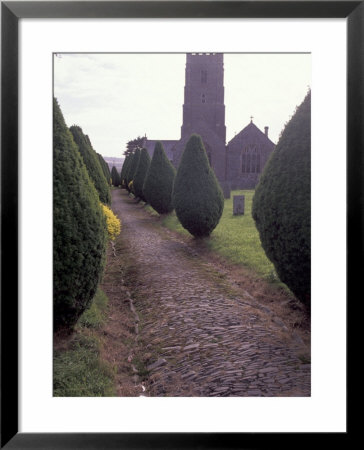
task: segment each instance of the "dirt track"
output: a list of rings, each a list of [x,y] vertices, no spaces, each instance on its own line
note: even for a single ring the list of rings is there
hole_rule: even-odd
[[[142,206],[127,196],[125,191],[114,190],[112,194],[112,208],[122,221],[122,233],[119,238],[122,242],[123,260],[128,262],[129,271],[121,281],[125,283],[135,309],[135,332],[138,336],[131,348],[130,359],[138,371],[139,376],[134,376],[135,385],[140,387],[142,382],[146,389],[144,395],[155,396],[310,396],[310,365],[303,355],[309,354],[309,348],[297,336],[293,338],[278,317],[272,317],[272,311],[258,303],[248,292],[234,287],[208,259],[202,257],[194,247],[193,242],[187,243],[161,227],[156,218],[147,214]]]

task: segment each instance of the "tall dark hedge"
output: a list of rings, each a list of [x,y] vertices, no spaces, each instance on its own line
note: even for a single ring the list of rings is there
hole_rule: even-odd
[[[129,154],[128,156],[127,165],[125,169],[124,182],[125,187],[130,193],[129,184],[129,177],[130,169],[134,156],[134,154]]]
[[[146,176],[143,188],[143,195],[147,202],[160,214],[166,214],[173,211],[172,197],[173,185],[176,173],[175,169],[166,156],[162,143],[158,141],[156,142],[154,151],[150,166]]]
[[[120,176],[115,166],[113,166],[111,172],[112,185],[116,187],[120,186],[121,182]]]
[[[127,154],[125,157],[121,171],[121,186],[127,189],[127,182],[126,178],[128,170],[129,164],[130,164],[131,156],[130,154]]]
[[[134,192],[137,197],[146,202],[147,201],[143,193],[143,188],[146,177],[151,161],[150,157],[146,149],[142,148],[140,152],[140,156],[138,165],[135,173],[133,185]]]
[[[299,300],[306,304],[310,304],[311,266],[310,224],[311,208],[311,116],[311,93],[309,92],[301,105],[297,108],[296,112],[283,131],[276,148],[273,152],[265,168],[255,192],[253,201],[252,214],[259,232],[262,245],[268,257],[273,263],[281,281],[287,285]]]
[[[133,154],[131,160],[128,170],[127,176],[126,176],[128,184],[128,186],[130,182],[134,180],[135,175],[137,167],[138,167],[140,155],[140,150],[138,147]]]
[[[128,165],[125,172],[125,181],[128,192],[129,190],[129,184],[132,179],[131,175],[131,166],[133,165],[134,155],[135,157],[134,153],[131,153],[129,156]]]
[[[210,166],[208,159],[201,137],[197,134],[193,134],[188,141],[179,165],[174,185],[173,196],[173,202],[177,216],[183,227],[187,229],[191,234],[197,237],[208,236],[217,225],[221,217],[224,206],[224,199],[222,191],[213,170]]]
[[[55,331],[61,328],[71,329],[79,317],[88,306],[94,295],[103,270],[105,259],[106,233],[106,222],[99,201],[99,197],[72,136],[66,125],[58,103],[54,99],[53,158],[53,251],[54,327]]]
[[[111,184],[111,175],[110,170],[108,165],[104,159],[101,154],[97,153],[98,158],[102,169],[106,180],[109,185]]]
[[[73,136],[74,140],[78,146],[82,157],[91,178],[99,194],[100,201],[107,204],[110,204],[111,200],[110,188],[106,180],[102,169],[99,160],[95,151],[92,147],[89,137],[83,133],[82,129],[78,126],[74,125],[69,128]]]

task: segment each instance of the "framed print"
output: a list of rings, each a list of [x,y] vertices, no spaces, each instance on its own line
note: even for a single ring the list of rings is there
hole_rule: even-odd
[[[352,298],[363,270],[362,245],[363,215],[363,136],[364,2],[187,1],[27,2],[8,1],[1,4],[2,67],[1,170],[2,239],[1,244],[1,446],[7,448],[233,448],[266,447],[272,443],[293,445],[297,438],[307,441],[314,432],[315,440],[333,433],[338,440],[348,439],[347,408],[347,301]],[[268,328],[284,341],[286,326],[265,303],[256,314],[250,310],[248,287],[243,301],[232,294],[227,301],[209,285],[197,294],[208,317],[213,300],[220,316],[199,326],[185,308],[178,311],[167,293],[159,314],[148,316],[149,303],[138,312],[125,283],[118,305],[134,314],[125,341],[139,335],[140,326],[150,327],[142,361],[135,352],[120,354],[135,382],[129,394],[119,386],[118,391],[104,387],[83,395],[76,390],[55,390],[52,333],[52,286],[55,281],[52,263],[56,245],[52,232],[58,220],[53,209],[55,162],[52,158],[53,129],[52,96],[57,97],[61,112],[78,147],[92,148],[93,134],[77,126],[82,119],[107,129],[103,142],[96,140],[96,149],[115,146],[110,164],[102,151],[99,167],[107,182],[142,200],[145,181],[138,196],[137,162],[130,180],[118,163],[118,143],[111,140],[112,130],[129,127],[143,141],[138,148],[150,160],[162,144],[170,164],[178,169],[192,133],[200,134],[205,164],[216,173],[216,185],[225,206],[231,190],[242,208],[250,208],[249,190],[254,190],[275,143],[285,138],[281,132],[299,112],[302,99],[312,96],[308,125],[312,131],[312,152],[310,220],[312,224],[312,264],[308,270],[312,281],[312,313],[306,321],[312,326],[312,341],[307,339],[309,351],[299,353],[292,343],[272,350],[269,343],[259,346],[259,353],[268,352],[272,360],[256,371],[256,352],[243,369],[239,357],[249,352],[250,345],[239,347],[241,322],[233,316],[246,311],[244,326],[268,338]],[[193,261],[206,247],[187,253],[184,234],[173,242],[173,253],[163,256],[160,280],[182,276],[178,289],[190,292],[191,307],[194,297],[188,276],[199,270],[178,271],[178,255],[188,253],[183,261]],[[155,127],[155,135],[142,123],[152,119],[168,125],[172,110],[159,99],[170,97],[178,90],[175,112],[183,107],[183,121],[175,119],[182,138]],[[159,264],[150,256],[152,263],[138,269],[131,255],[127,275],[131,280],[140,269],[138,283],[157,299],[160,287],[151,288],[151,273]],[[260,93],[261,109],[252,99],[245,118],[224,122],[241,86],[246,90],[236,103],[248,103],[251,92]],[[229,343],[216,355],[222,378],[211,377],[211,370],[191,327],[194,322],[206,354],[214,355],[221,342],[220,334],[229,329]],[[272,125],[294,88],[287,72],[307,90],[283,117],[280,125]],[[177,211],[178,219],[192,236],[209,235],[219,221],[210,226],[194,217],[192,225]],[[101,97],[108,104],[106,123],[100,111],[92,117],[91,108],[98,112],[97,88],[89,75],[98,73],[103,82]],[[155,378],[154,387],[143,380],[152,373],[165,374],[168,358],[176,368],[171,379]],[[109,361],[116,358],[111,344],[118,332],[117,325],[104,331],[102,339],[108,342]],[[74,94],[91,111],[81,119],[70,99]],[[214,286],[221,286],[234,278],[222,269],[214,275]],[[156,253],[147,231],[138,228],[147,252]],[[129,113],[129,126],[120,109],[110,108],[116,96]],[[89,322],[77,333],[78,339],[93,339]],[[302,342],[299,319],[291,319],[296,342]],[[139,222],[128,223],[121,212],[121,230],[137,229]],[[195,373],[201,373],[210,386],[194,386]],[[65,329],[71,315],[62,308],[63,319],[54,326]],[[150,218],[162,213],[148,196]],[[259,121],[259,113],[270,110],[272,124]],[[182,345],[176,337],[183,323],[188,331]],[[174,207],[178,204],[178,172],[173,185]],[[297,297],[308,298],[300,289],[287,284]],[[90,273],[99,263],[82,261]],[[114,243],[109,257],[124,250]],[[121,366],[110,364],[109,369],[118,374]],[[120,115],[120,124],[112,124],[113,115]],[[59,221],[64,225],[68,213],[62,212]],[[261,87],[253,87],[254,77],[261,80]],[[278,279],[274,269],[264,276]],[[277,57],[292,57],[292,65]],[[123,317],[109,313],[115,323]],[[84,165],[74,160],[73,170]],[[159,335],[163,329],[171,332],[165,337]],[[183,198],[187,187],[180,181]],[[257,224],[259,214],[257,205],[254,215]],[[296,301],[291,311],[302,308]],[[276,108],[269,106],[274,94]],[[119,183],[113,176],[121,171]],[[304,279],[303,263],[298,269]],[[234,203],[234,216],[240,213]],[[93,95],[82,96],[86,89]],[[177,391],[167,390],[174,384]]]

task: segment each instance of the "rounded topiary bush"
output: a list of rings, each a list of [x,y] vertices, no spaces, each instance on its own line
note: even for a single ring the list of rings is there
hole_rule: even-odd
[[[253,199],[252,214],[259,232],[262,245],[268,257],[273,263],[280,280],[286,284],[300,301],[304,303],[310,303],[311,267],[310,237],[311,197],[310,193],[311,189],[311,92],[306,97],[284,129],[277,145],[265,167]]]
[[[90,178],[81,156],[71,134],[66,125],[58,103],[54,99],[53,156],[53,258],[54,328],[56,332],[59,328],[71,329],[83,312],[89,305],[95,293],[103,270],[105,259],[105,248],[107,239],[106,222],[99,201],[99,197],[94,185]]]
[[[145,180],[143,188],[143,195],[147,202],[160,214],[166,214],[173,211],[172,197],[173,185],[176,173],[175,169],[166,156],[162,143],[158,141],[156,143],[152,159]]]
[[[140,152],[140,156],[138,165],[134,176],[133,185],[135,196],[146,202],[146,199],[143,193],[143,187],[144,183],[151,161],[150,157],[146,149],[142,148]]]
[[[109,186],[108,184],[96,153],[91,144],[89,137],[83,133],[82,129],[78,126],[74,125],[69,128],[73,136],[74,140],[78,146],[85,165],[92,180],[99,194],[100,200],[101,202],[109,204],[111,201],[111,196]]]
[[[197,237],[209,236],[217,225],[221,217],[224,206],[224,198],[221,188],[211,167],[200,135],[193,134],[190,138],[187,143],[178,168],[173,191],[173,202],[177,216],[183,227],[187,229],[191,234]]]

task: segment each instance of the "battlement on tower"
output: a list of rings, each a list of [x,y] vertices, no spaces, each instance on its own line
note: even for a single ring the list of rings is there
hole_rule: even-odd
[[[208,52],[204,53],[200,52],[195,52],[197,53],[187,53],[187,63],[194,62],[209,63],[207,64],[223,63],[223,53],[213,53],[215,52],[210,53]]]

